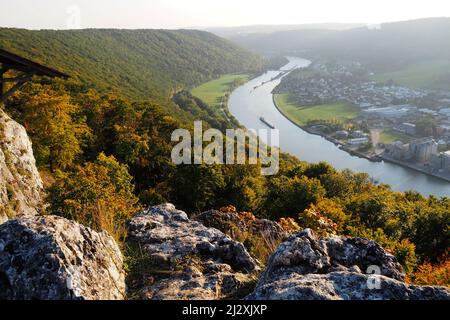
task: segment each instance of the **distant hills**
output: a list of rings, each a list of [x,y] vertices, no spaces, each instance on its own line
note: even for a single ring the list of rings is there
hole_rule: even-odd
[[[249,49],[266,55],[295,54],[307,57],[318,57],[337,58],[357,60],[370,66],[374,71],[382,72],[398,70],[412,64],[433,60],[450,60],[450,18],[430,18],[425,19],[382,24],[376,27],[359,27],[348,30],[335,30],[323,28],[283,31],[279,31],[266,34],[258,33],[236,35],[228,37],[233,41]]]
[[[318,29],[325,30],[346,30],[364,26],[366,24],[358,23],[314,23],[312,24],[298,24],[276,25],[253,25],[249,26],[227,27],[198,28],[215,34],[222,37],[228,38],[232,38],[238,36],[253,34],[267,34],[277,32],[299,30],[314,30]]]
[[[134,99],[164,98],[177,88],[191,87],[223,74],[238,72],[257,72],[264,68],[266,61],[259,56],[248,51],[229,41],[207,32],[191,30],[129,30],[95,29],[64,31],[45,30],[37,31],[18,29],[0,28],[0,47],[62,71],[101,91],[112,91]]]
[[[364,63],[383,79],[389,78],[391,74],[400,80],[419,77],[425,68],[427,76],[426,86],[434,87],[444,82],[444,87],[450,87],[450,70],[441,67],[450,65],[450,18],[431,18],[427,19],[382,24],[375,28],[354,24],[319,24],[268,26],[255,26],[228,28],[212,28],[208,30],[229,39],[225,39],[206,31],[188,30],[135,30],[93,29],[62,31],[49,30],[33,31],[21,29],[0,28],[0,47],[58,69],[101,91],[116,92],[120,95],[136,99],[167,99],[174,91],[192,87],[224,74],[233,73],[253,73],[262,71],[269,62],[258,54],[269,56],[294,55],[315,59],[322,57],[355,60]],[[421,85],[422,81],[413,81]]]

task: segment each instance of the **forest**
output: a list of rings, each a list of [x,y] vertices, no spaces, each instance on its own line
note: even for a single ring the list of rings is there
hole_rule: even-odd
[[[60,31],[46,30],[36,31],[21,29],[0,28],[0,47],[42,64],[49,65],[70,75],[72,79],[101,92],[114,92],[121,96],[138,100],[155,99],[165,102],[164,107],[171,113],[176,112],[180,113],[174,105],[167,102],[174,93],[218,77],[223,74],[238,72],[259,73],[270,63],[274,63],[248,51],[226,40],[209,33],[195,30],[133,30],[95,29]],[[187,115],[183,113],[180,118]]]
[[[210,126],[222,130],[227,126],[226,119],[217,118],[210,106],[182,90],[222,74],[241,71],[260,72],[267,68],[267,61],[210,34],[193,31],[115,31],[111,30],[59,31],[28,31],[13,29],[1,29],[0,46],[60,69],[72,75],[69,81],[42,79],[27,85],[7,102],[6,111],[17,121],[24,125],[33,143],[34,154],[46,187],[47,212],[73,219],[98,230],[105,230],[123,244],[125,240],[125,222],[143,207],[169,202],[192,214],[231,205],[241,212],[250,212],[256,216],[277,221],[294,229],[311,228],[320,234],[365,237],[375,240],[398,258],[412,282],[422,284],[449,285],[450,198],[424,197],[415,192],[393,192],[388,185],[375,185],[367,174],[336,170],[326,162],[310,164],[287,154],[281,154],[279,174],[267,177],[261,175],[259,165],[173,165],[170,155],[173,145],[170,138],[174,129],[182,128],[193,129],[191,119],[201,119]]]

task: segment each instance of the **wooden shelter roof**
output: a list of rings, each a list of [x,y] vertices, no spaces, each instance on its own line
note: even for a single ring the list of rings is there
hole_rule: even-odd
[[[8,67],[11,69],[15,69],[24,72],[28,73],[32,73],[39,76],[58,77],[66,79],[70,76],[54,69],[44,66],[40,64],[17,55],[13,53],[7,51],[0,48],[0,63],[2,63],[4,67]]]
[[[0,62],[1,66],[0,71],[0,102],[6,104],[7,99],[13,95],[18,90],[27,82],[32,80],[33,76],[46,76],[54,78],[56,77],[66,79],[70,76],[54,69],[45,66],[7,51],[0,48]],[[8,70],[19,71],[19,75],[12,78],[4,78],[4,76]],[[4,93],[5,83],[12,83],[13,85],[10,89],[5,92]]]

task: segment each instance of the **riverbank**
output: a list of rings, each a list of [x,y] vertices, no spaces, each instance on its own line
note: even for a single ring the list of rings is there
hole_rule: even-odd
[[[196,87],[191,90],[192,95],[200,99],[212,107],[220,108],[222,105],[223,99],[226,94],[231,92],[240,85],[249,81],[253,78],[248,74],[228,74],[212,80],[202,84]]]
[[[435,173],[430,171],[418,164],[410,163],[394,159],[385,155],[381,155],[380,158],[384,161],[391,163],[408,168],[439,179],[443,180],[447,182],[450,182],[450,174],[439,173]]]
[[[277,110],[288,120],[293,124],[302,130],[310,134],[319,136],[339,147],[342,150],[353,156],[360,158],[365,159],[372,162],[380,162],[384,161],[407,168],[438,179],[448,182],[450,182],[450,174],[443,174],[431,172],[422,168],[418,165],[390,158],[384,155],[370,154],[365,153],[357,150],[352,149],[343,144],[337,140],[329,136],[325,135],[306,126],[301,125],[294,120],[290,118],[288,114],[277,104],[276,98],[274,94],[272,94],[273,103]]]
[[[355,150],[351,149],[347,147],[337,140],[330,136],[324,135],[317,131],[313,130],[309,127],[300,124],[294,120],[279,106],[276,100],[275,94],[272,94],[273,103],[277,110],[288,120],[297,127],[306,132],[313,135],[319,136],[339,147],[342,150],[353,156],[355,156],[359,158],[366,159],[373,162],[380,162],[381,160],[378,155],[371,155]]]
[[[338,170],[350,169],[354,172],[366,173],[376,182],[391,185],[392,190],[403,192],[413,190],[419,192],[425,196],[434,195],[438,197],[449,196],[450,192],[450,183],[446,181],[407,167],[384,161],[370,161],[361,154],[353,155],[341,149],[341,143],[330,138],[326,139],[319,135],[305,131],[286,117],[275,105],[272,93],[275,87],[280,83],[281,79],[270,81],[278,75],[283,70],[271,71],[251,80],[233,91],[230,97],[228,105],[229,110],[240,123],[247,128],[258,130],[268,128],[259,118],[263,117],[272,123],[279,131],[279,146],[283,152],[289,153],[306,162],[315,163],[326,161]],[[310,61],[295,57],[289,57],[290,64],[281,69],[289,70],[296,65],[300,68],[309,66]],[[264,82],[267,82],[264,86],[259,86]],[[261,137],[266,143],[266,137]]]
[[[192,89],[191,94],[208,105],[223,113],[226,120],[234,127],[240,127],[239,121],[231,114],[228,108],[228,100],[231,92],[241,85],[253,79],[253,76],[249,74],[230,74],[224,75],[218,78],[202,84]]]
[[[300,125],[305,126],[310,122],[318,119],[326,121],[338,121],[344,123],[352,120],[361,115],[361,107],[344,102],[340,102],[300,106],[290,94],[286,93],[276,93],[274,90],[274,95],[277,106],[281,109],[293,120]]]

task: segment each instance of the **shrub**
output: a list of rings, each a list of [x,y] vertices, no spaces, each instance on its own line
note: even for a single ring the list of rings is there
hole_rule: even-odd
[[[289,234],[291,234],[297,232],[301,229],[297,222],[292,218],[279,218],[281,219],[277,222],[280,224],[284,231],[285,231]]]
[[[92,163],[87,163],[83,166],[78,166],[68,173],[58,172],[55,183],[48,191],[49,212],[71,219],[97,230],[105,230],[118,241],[123,241],[126,235],[125,222],[138,210],[137,199],[133,193],[132,179],[125,166],[116,161],[114,157],[109,157],[101,153],[96,162]]]
[[[416,271],[408,280],[413,283],[419,285],[428,285],[445,286],[450,287],[450,252],[448,252],[439,260],[441,261],[434,265],[428,262],[425,263],[419,266]]]

